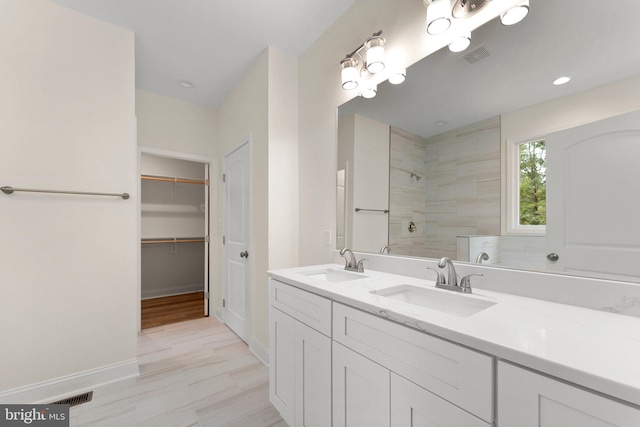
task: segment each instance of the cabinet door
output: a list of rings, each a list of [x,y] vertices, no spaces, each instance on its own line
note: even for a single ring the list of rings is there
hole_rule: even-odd
[[[391,426],[396,427],[489,427],[490,425],[476,417],[409,381],[393,373],[391,373]]]
[[[270,373],[269,389],[270,401],[279,412],[285,422],[290,426],[294,426],[295,390],[295,320],[287,315],[272,307],[270,309],[270,346],[271,352],[269,369]]]
[[[390,371],[366,358],[335,342],[333,346],[333,427],[390,427]]]
[[[331,342],[329,338],[301,323],[296,322],[295,331],[295,427],[331,427]]]
[[[424,388],[490,423],[493,419],[493,358],[489,356],[452,343],[444,340],[339,303],[333,303],[333,339],[351,349]]]
[[[640,410],[610,399],[506,363],[500,362],[498,366],[498,418],[500,427],[635,427],[640,426]]]

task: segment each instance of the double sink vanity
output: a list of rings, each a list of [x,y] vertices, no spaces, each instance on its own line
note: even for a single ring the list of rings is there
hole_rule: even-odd
[[[494,291],[487,285],[465,293],[437,288],[434,273],[424,268],[423,278],[371,269],[361,272],[347,271],[339,263],[270,271],[270,399],[289,426],[382,426],[521,427],[554,426],[561,427],[640,426],[640,319],[632,317]],[[484,273],[481,283],[490,283],[490,270]]]

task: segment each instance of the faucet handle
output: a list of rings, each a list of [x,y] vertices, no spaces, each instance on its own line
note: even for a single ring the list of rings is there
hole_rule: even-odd
[[[358,260],[357,267],[357,272],[361,272],[360,273],[364,272],[363,262],[369,260],[366,258],[364,258],[359,261]]]
[[[483,276],[483,274],[481,273],[473,273],[475,274],[470,274],[462,278],[459,286],[463,288],[466,288],[471,289],[471,276]]]
[[[425,267],[428,269],[433,271],[437,273],[437,277],[436,284],[445,284],[445,278],[444,274],[440,271],[435,269],[436,268],[429,267]]]

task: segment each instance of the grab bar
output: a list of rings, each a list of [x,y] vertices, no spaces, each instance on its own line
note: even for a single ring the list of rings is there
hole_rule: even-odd
[[[355,208],[355,212],[365,211],[374,212],[381,212],[386,213],[384,214],[391,212],[388,210],[370,209],[356,208]]]
[[[6,194],[11,194],[15,192],[28,192],[45,193],[62,194],[83,195],[106,196],[113,196],[120,197],[123,199],[129,199],[130,195],[127,193],[109,193],[87,192],[68,191],[50,190],[37,189],[15,188],[9,186],[5,186],[0,188],[1,191]]]

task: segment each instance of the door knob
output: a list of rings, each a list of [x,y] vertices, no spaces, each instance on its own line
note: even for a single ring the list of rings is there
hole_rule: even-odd
[[[247,251],[244,251],[240,253],[240,257],[248,258],[248,254],[249,255]]]
[[[559,255],[555,253],[550,253],[547,255],[547,259],[554,262],[559,260]]]

